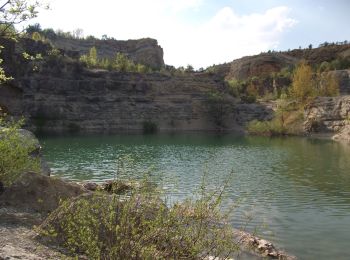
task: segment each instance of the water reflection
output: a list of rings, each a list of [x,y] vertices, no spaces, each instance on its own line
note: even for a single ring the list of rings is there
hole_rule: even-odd
[[[350,230],[350,146],[323,140],[313,140],[301,138],[266,138],[205,135],[190,134],[186,135],[166,135],[148,136],[132,135],[92,137],[42,138],[46,156],[56,174],[70,179],[102,181],[115,176],[119,158],[127,157],[134,162],[126,167],[125,171],[119,171],[120,178],[132,173],[137,178],[148,172],[153,180],[162,186],[168,195],[176,201],[192,194],[199,185],[204,172],[208,172],[208,183],[213,187],[223,182],[228,174],[233,170],[233,178],[227,190],[227,199],[233,203],[240,197],[240,203],[232,222],[236,225],[245,225],[247,211],[255,217],[247,226],[251,230],[264,223],[268,226],[262,229],[262,234],[303,259],[347,259],[348,245]]]

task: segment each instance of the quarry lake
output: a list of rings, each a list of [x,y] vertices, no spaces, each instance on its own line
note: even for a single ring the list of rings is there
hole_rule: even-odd
[[[132,177],[141,178],[145,173],[162,188],[170,201],[180,200],[192,194],[200,186],[203,175],[207,176],[208,186],[212,188],[230,180],[225,195],[225,205],[236,204],[232,223],[237,227],[244,227],[251,232],[257,231],[257,235],[272,241],[279,247],[301,259],[350,259],[350,145],[345,145],[325,140],[315,140],[303,138],[281,138],[239,137],[228,135],[176,134],[178,135],[126,135],[104,136],[62,137],[42,137],[40,141],[44,148],[44,154],[50,165],[54,174],[72,180],[89,180],[98,182],[115,177],[124,178]],[[124,168],[120,165],[124,161]]]

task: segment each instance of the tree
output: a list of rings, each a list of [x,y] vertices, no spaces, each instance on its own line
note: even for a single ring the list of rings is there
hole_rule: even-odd
[[[32,25],[28,25],[26,29],[25,28],[26,33],[30,35],[34,33],[35,32],[39,32],[39,34],[42,30],[41,25],[38,23],[36,23]]]
[[[79,28],[75,29],[72,33],[73,37],[77,39],[79,39],[83,38],[83,29]]]
[[[42,39],[42,38],[39,32],[35,31],[34,33],[33,31],[32,38],[34,41],[41,41]]]
[[[38,13],[37,9],[42,5],[38,1],[25,0],[0,0],[0,37],[7,38],[12,38],[12,39],[16,38],[18,34],[14,26],[29,20],[36,17]],[[0,66],[0,84],[13,78],[6,76],[4,69]],[[0,65],[4,60],[0,59]],[[0,52],[3,47],[4,46],[0,46]]]
[[[27,21],[33,18],[37,17],[38,12],[38,8],[42,6],[38,1],[30,0],[0,0],[0,37],[12,38],[17,36],[16,30],[13,30],[14,26]]]
[[[92,47],[87,55],[83,55],[80,57],[80,61],[85,62],[86,64],[89,68],[96,67],[96,66],[99,62],[97,56],[97,52],[96,47]]]
[[[293,74],[292,79],[292,93],[296,98],[302,100],[300,101],[305,101],[308,97],[312,96],[316,93],[314,92],[315,88],[315,82],[313,78],[313,74],[312,69],[305,61],[302,61],[296,68]]]
[[[186,72],[190,73],[194,72],[194,69],[192,65],[188,64],[185,70]]]

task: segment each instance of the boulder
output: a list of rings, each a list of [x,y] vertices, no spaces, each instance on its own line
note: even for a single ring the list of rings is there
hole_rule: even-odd
[[[54,210],[59,206],[60,200],[64,200],[70,198],[75,197],[88,191],[77,184],[67,182],[61,179],[46,176],[32,172],[28,172],[21,175],[18,180],[13,183],[10,187],[4,189],[4,191],[0,196],[0,207],[11,207],[32,212],[48,213]]]
[[[346,125],[340,132],[333,136],[333,140],[340,141],[344,141],[350,143],[350,125]]]

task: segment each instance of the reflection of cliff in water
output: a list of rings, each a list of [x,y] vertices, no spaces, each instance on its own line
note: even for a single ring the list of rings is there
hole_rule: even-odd
[[[293,181],[298,188],[304,188],[315,189],[323,193],[327,196],[335,196],[340,198],[344,201],[337,201],[337,203],[350,202],[350,174],[349,170],[350,166],[350,146],[346,144],[337,143],[330,141],[306,139],[298,139],[297,141],[293,138],[287,138],[285,139],[278,139],[271,141],[271,145],[285,149],[289,152],[287,157],[286,155],[285,162],[280,165],[284,168],[278,171]]]

